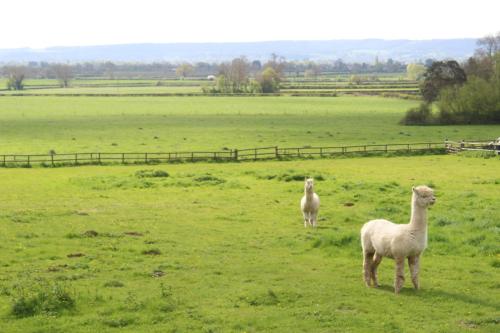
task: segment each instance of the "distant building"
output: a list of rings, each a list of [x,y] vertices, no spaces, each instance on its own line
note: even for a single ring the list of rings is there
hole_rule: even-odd
[[[212,81],[214,81],[216,79],[215,75],[208,75],[207,78],[207,80]]]

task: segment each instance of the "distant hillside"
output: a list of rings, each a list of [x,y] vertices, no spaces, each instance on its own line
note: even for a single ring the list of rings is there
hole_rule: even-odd
[[[476,44],[476,39],[407,40],[393,40],[367,39],[363,40],[296,41],[283,41],[236,43],[182,43],[160,44],[135,44],[69,47],[53,47],[42,49],[21,48],[17,49],[0,49],[0,62],[13,62],[41,61],[56,62],[109,61],[121,62],[186,61],[221,61],[244,55],[249,59],[266,60],[273,52],[290,60],[332,60],[340,58],[347,62],[373,62],[376,56],[381,60],[391,59],[407,62],[430,58],[441,59],[446,58],[463,59],[473,54]]]

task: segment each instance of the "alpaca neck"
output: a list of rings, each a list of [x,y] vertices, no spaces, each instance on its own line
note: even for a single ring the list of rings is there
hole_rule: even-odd
[[[311,201],[313,200],[314,192],[312,189],[308,191],[306,188],[305,193],[306,199],[307,201]]]
[[[422,230],[426,230],[427,224],[427,209],[418,205],[416,201],[415,194],[412,199],[412,204],[411,215],[410,226],[414,229]]]

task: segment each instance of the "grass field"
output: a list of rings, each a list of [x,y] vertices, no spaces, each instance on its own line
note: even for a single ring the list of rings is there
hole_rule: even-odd
[[[45,153],[54,149],[57,153],[72,152],[134,152],[217,150],[224,148],[243,148],[269,146],[321,146],[351,144],[426,142],[441,142],[446,138],[455,140],[466,139],[489,139],[498,137],[498,126],[435,126],[421,127],[404,126],[397,124],[407,109],[417,105],[418,101],[370,97],[259,97],[54,97],[0,97],[0,153]]]
[[[157,166],[171,175],[163,178],[140,177],[145,166],[85,167],[49,169],[0,169],[3,190],[0,202],[0,268],[0,332],[265,332],[498,332],[500,275],[498,194],[500,184],[498,160],[449,156],[365,158],[234,164],[197,164]],[[400,296],[392,293],[393,261],[385,258],[380,267],[381,289],[369,289],[364,286],[361,275],[361,255],[358,232],[363,223],[372,218],[383,217],[402,223],[408,222],[411,185],[427,183],[436,189],[437,203],[429,212],[429,248],[423,255],[420,292],[412,290],[408,279]],[[317,177],[316,189],[323,200],[317,230],[304,229],[298,205],[305,175]]]
[[[117,79],[95,78],[76,78],[71,80],[69,88],[61,88],[57,80],[53,79],[28,79],[24,81],[24,89],[17,91],[6,90],[7,82],[5,78],[0,78],[0,96],[7,95],[84,95],[88,94],[97,95],[134,95],[149,94],[153,95],[170,94],[188,94],[197,93],[202,94],[202,87],[210,87],[216,83],[213,81],[194,79]],[[396,75],[387,76],[380,80],[374,80],[368,79],[358,84],[352,83],[348,77],[341,75],[333,78],[321,77],[314,79],[308,79],[303,77],[295,78],[284,78],[281,84],[281,94],[286,95],[291,93],[302,95],[332,93],[351,93],[360,92],[374,94],[380,94],[384,92],[409,92],[419,94],[418,82],[409,80],[403,80]]]
[[[51,88],[27,89],[20,91],[14,91],[12,90],[3,92],[4,95],[34,95],[32,94],[41,95],[49,95],[53,94],[64,95],[77,95],[94,94],[98,95],[115,94],[123,95],[144,94],[154,94],[177,93],[201,93],[202,91],[200,86],[103,86],[95,87],[81,86],[79,87],[59,88],[61,87]]]
[[[0,226],[0,332],[270,332],[497,332],[500,321],[500,268],[499,158],[437,156],[350,158],[242,163],[205,163],[147,166],[89,166],[58,168],[0,169]],[[377,97],[342,96],[336,97],[95,97],[0,96],[0,153],[133,152],[212,150],[266,146],[290,147],[423,142],[468,139],[491,139],[499,136],[499,126],[446,126],[410,127],[397,124],[407,109],[417,105],[418,101]],[[409,278],[400,296],[392,294],[393,261],[385,258],[380,267],[381,289],[367,289],[362,282],[359,228],[369,219],[383,217],[403,224],[409,220],[411,186],[425,183],[436,189],[438,201],[429,213],[429,247],[423,256],[420,292],[410,288]],[[318,229],[304,229],[299,208],[304,176],[313,176],[322,202]],[[87,87],[69,88],[75,90],[190,89],[194,87]]]

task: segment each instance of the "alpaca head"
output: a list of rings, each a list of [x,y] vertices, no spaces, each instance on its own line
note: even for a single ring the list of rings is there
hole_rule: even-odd
[[[421,186],[414,187],[412,188],[413,194],[413,201],[417,203],[419,206],[424,208],[430,206],[434,204],[436,200],[433,189],[425,185],[419,185]]]
[[[313,191],[314,182],[313,178],[306,178],[304,188],[306,192],[312,193]]]

